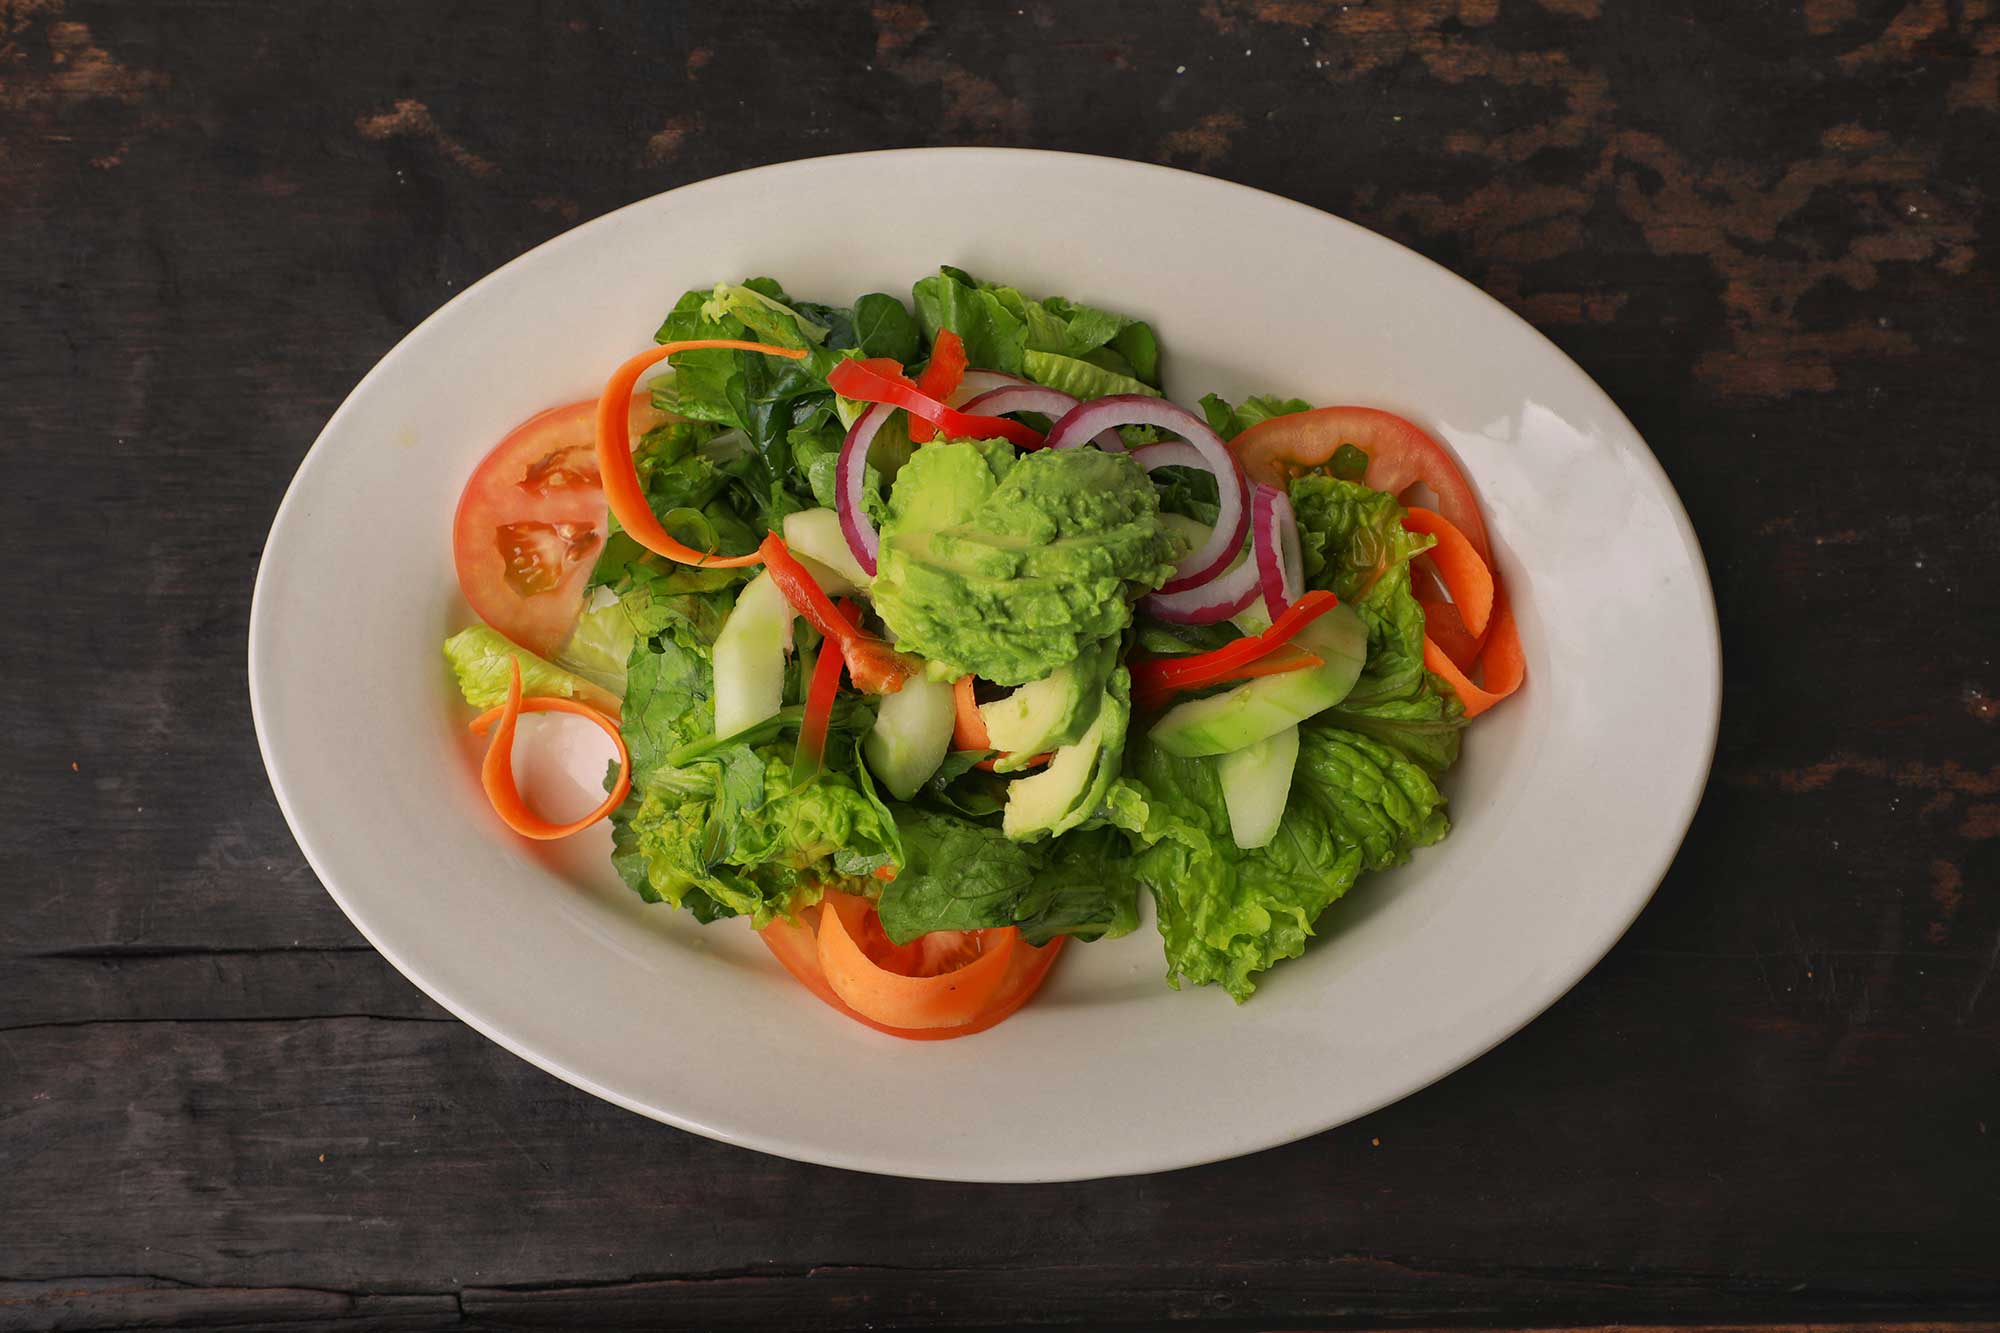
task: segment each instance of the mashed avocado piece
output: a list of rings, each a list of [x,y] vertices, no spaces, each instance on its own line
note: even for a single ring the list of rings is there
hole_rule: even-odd
[[[1000,685],[1016,685],[1044,678],[1131,623],[1131,601],[1168,579],[1182,545],[1161,522],[1156,493],[1144,470],[1129,457],[1088,447],[1016,455],[1003,440],[927,444],[900,470],[891,493],[872,593],[876,610],[903,648],[929,660],[940,679],[972,674]]]

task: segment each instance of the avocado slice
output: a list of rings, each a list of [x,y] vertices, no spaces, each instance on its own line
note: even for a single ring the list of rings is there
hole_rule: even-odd
[[[1019,687],[1003,698],[979,707],[991,747],[999,752],[994,771],[1009,772],[1025,767],[1035,756],[1079,742],[1095,720],[1104,696],[1107,679],[1116,662],[1119,640],[1106,640],[1049,676]]]
[[[1100,696],[1096,717],[1079,741],[1059,748],[1043,772],[1011,782],[1002,823],[1003,834],[1014,840],[1061,834],[1084,822],[1102,806],[1119,775],[1130,710],[1128,672],[1118,667]]]
[[[1256,744],[1342,701],[1353,687],[1366,661],[1367,629],[1350,607],[1339,605],[1302,628],[1292,642],[1322,658],[1324,665],[1257,679],[1222,693],[1184,703],[1168,711],[1153,727],[1149,735],[1164,751],[1182,758],[1223,754]]]

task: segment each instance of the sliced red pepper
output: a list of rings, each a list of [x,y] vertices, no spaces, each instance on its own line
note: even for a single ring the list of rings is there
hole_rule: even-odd
[[[768,535],[758,550],[771,577],[793,607],[830,641],[838,644],[850,676],[858,689],[871,694],[896,693],[916,669],[915,663],[885,643],[848,622],[802,564],[790,552],[776,532]]]
[[[957,388],[968,365],[968,360],[962,339],[953,331],[946,329],[940,331],[933,346],[930,361],[914,386],[920,392],[941,402],[946,401]],[[914,416],[908,423],[908,434],[913,443],[928,443],[936,435],[936,428],[927,420]]]
[[[1322,666],[1325,659],[1288,643],[1249,664],[1213,684],[1225,684]],[[1141,687],[1134,690],[1134,706],[1142,711],[1157,711],[1168,702],[1176,691],[1171,687],[1156,690]]]
[[[841,362],[829,375],[827,382],[839,395],[859,401],[888,404],[939,427],[947,437],[972,439],[1003,438],[1026,450],[1041,447],[1045,436],[1024,424],[1004,417],[962,414],[917,388],[899,374],[893,377],[877,368],[879,363],[851,360]]]
[[[837,698],[844,658],[837,643],[829,637],[821,645],[811,677],[801,723],[794,775],[796,785],[816,775],[823,766],[825,746],[833,707]],[[858,628],[860,616],[859,608],[844,600],[835,604],[835,611],[852,626]]]
[[[1326,590],[1314,590],[1299,598],[1262,633],[1240,639],[1211,652],[1181,657],[1158,658],[1132,664],[1134,693],[1158,700],[1170,694],[1242,678],[1244,668],[1274,652],[1295,637],[1307,624],[1337,606],[1337,598]],[[1302,663],[1281,669],[1299,669]]]

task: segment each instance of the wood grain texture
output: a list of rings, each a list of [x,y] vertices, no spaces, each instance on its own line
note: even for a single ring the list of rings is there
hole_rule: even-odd
[[[1986,1329],[2000,1303],[2000,653],[2000,280],[2000,7],[1987,0],[1807,0],[1802,5],[1554,0],[627,4],[346,4],[301,10],[224,0],[0,0],[0,434],[13,464],[0,503],[8,617],[0,679],[23,684],[0,785],[0,1329],[1154,1325],[1249,1327],[1731,1324]],[[1360,221],[1464,273],[1548,333],[1633,416],[1687,502],[1712,567],[1725,635],[1725,721],[1715,774],[1687,845],[1650,909],[1602,966],[1524,1034],[1445,1082],[1346,1128],[1242,1161],[1151,1178],[1023,1189],[896,1182],[778,1161],[677,1133],[589,1099],[454,1023],[369,950],[321,890],[284,829],[258,762],[242,676],[249,588],[269,519],[301,454],[344,393],[416,321],[491,268],[586,217],[702,176],[805,155],[936,142],[1032,145],[1168,162],[1276,191]]]

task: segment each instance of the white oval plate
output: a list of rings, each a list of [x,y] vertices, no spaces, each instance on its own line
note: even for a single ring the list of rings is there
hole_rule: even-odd
[[[339,905],[386,958],[451,1012],[520,1056],[595,1095],[684,1129],[788,1157],[880,1173],[984,1181],[1048,1181],[1154,1171],[1227,1158],[1329,1129],[1421,1088],[1486,1051],[1545,1009],[1602,957],[1645,904],[1681,841],[1710,767],[1719,710],[1718,630],[1706,572],[1685,512],[1644,442],[1598,386],[1530,326],[1444,269],[1366,230],[1288,200],[1189,173],[1080,155],[948,148],[790,162],[696,184],[629,206],[550,241],[468,289],[409,334],[353,391],[307,455],[275,519],[256,584],[248,668],[260,745],[281,806],[307,858]],[[469,469],[508,428],[544,406],[591,396],[688,287],[768,273],[801,297],[841,303],[871,289],[897,293],[944,261],[1040,294],[1059,294],[1150,318],[1161,336],[1171,396],[1265,392],[1381,406],[1416,418],[1452,446],[1480,491],[1527,646],[1528,685],[1472,728],[1448,783],[1454,832],[1402,870],[1368,878],[1328,913],[1307,956],[1276,968],[1245,1007],[1214,990],[1169,991],[1155,932],[1071,949],[1034,1003],[988,1034],[948,1043],[903,1043],[841,1018],[790,981],[741,921],[700,928],[688,916],[641,904],[611,873],[603,828],[549,851],[506,834],[485,804],[438,644],[468,620],[452,574],[449,517]]]

